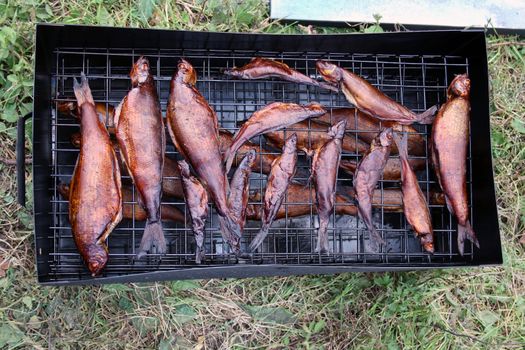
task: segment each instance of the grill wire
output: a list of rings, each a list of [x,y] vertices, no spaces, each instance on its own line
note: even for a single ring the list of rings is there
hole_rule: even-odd
[[[362,76],[389,96],[416,112],[422,112],[433,105],[445,102],[447,86],[455,74],[468,72],[468,60],[459,56],[384,55],[317,52],[292,52],[217,50],[158,50],[61,48],[54,51],[55,61],[52,77],[53,101],[51,123],[51,139],[52,209],[53,225],[49,229],[49,238],[53,243],[49,262],[51,280],[81,279],[90,277],[75,247],[68,218],[68,203],[57,191],[57,184],[70,182],[78,152],[70,141],[71,134],[79,131],[78,121],[57,111],[58,102],[75,101],[72,89],[73,77],[79,77],[81,70],[87,75],[95,102],[116,106],[130,89],[129,71],[134,61],[142,54],[148,58],[155,78],[164,116],[169,92],[169,83],[179,58],[184,57],[194,65],[198,74],[197,88],[217,113],[220,128],[235,133],[240,121],[248,119],[255,110],[276,101],[304,104],[317,101],[329,109],[350,106],[343,95],[319,88],[271,79],[254,81],[234,80],[220,73],[223,68],[243,65],[256,56],[278,59],[308,76],[318,77],[314,65],[317,59],[327,59]],[[305,204],[310,206],[310,215],[298,218],[288,217],[288,208],[296,203],[289,203],[285,197],[286,218],[274,222],[260,252],[236,259],[221,236],[215,211],[211,209],[206,224],[205,241],[206,257],[201,267],[224,266],[230,264],[351,265],[361,264],[427,266],[434,264],[459,265],[473,258],[472,245],[467,245],[464,258],[458,255],[456,240],[456,223],[444,205],[430,205],[434,228],[436,251],[432,256],[424,252],[402,213],[385,212],[386,203],[374,208],[375,225],[388,244],[375,253],[368,249],[368,234],[364,223],[351,216],[332,215],[328,232],[332,253],[321,255],[314,252],[318,225],[314,198]],[[163,221],[164,230],[168,243],[168,253],[163,256],[150,255],[139,262],[135,257],[145,224],[134,219],[122,221],[108,238],[110,257],[102,276],[111,276],[154,271],[196,267],[194,257],[195,245],[184,200],[163,196],[162,204],[176,205],[188,219],[187,225]],[[417,174],[428,202],[430,190],[440,190],[425,147],[426,167]],[[300,151],[297,173],[294,180],[306,185],[311,161]],[[244,252],[260,227],[260,222],[247,221],[241,247]],[[252,173],[249,190],[264,193],[265,174]],[[352,176],[339,171],[337,182],[338,191],[352,185]],[[378,187],[382,194],[384,189],[399,188],[399,181],[380,180]],[[430,126],[415,125],[428,147]],[[253,140],[272,154],[279,155],[280,151],[266,145],[264,136]],[[342,159],[359,160],[362,153],[343,151]],[[167,156],[180,159],[168,136]],[[133,188],[133,204],[138,196],[129,176],[123,176],[123,183]],[[468,190],[471,198],[471,165],[469,148],[468,169]],[[355,137],[362,131],[353,128],[345,137]],[[294,130],[288,127],[286,134]]]

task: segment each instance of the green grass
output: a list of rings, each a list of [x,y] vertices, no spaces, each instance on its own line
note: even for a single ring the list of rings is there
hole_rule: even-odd
[[[525,271],[524,248],[518,242],[525,229],[525,124],[525,45],[510,37],[494,37],[490,39],[489,55],[494,164],[504,253],[504,265],[500,267],[423,272],[270,278],[193,281],[84,287],[44,288],[36,284],[30,210],[19,207],[15,201],[15,174],[13,166],[0,163],[0,277],[0,309],[0,348],[55,349],[121,349],[142,348],[160,349],[321,348],[398,349],[411,348],[444,349],[471,348],[482,349],[523,348],[525,341]],[[0,4],[0,158],[14,159],[14,120],[31,109],[34,24],[38,21],[221,31],[257,31],[296,33],[304,30],[297,26],[276,23],[269,21],[267,4],[262,0],[234,1],[163,1],[145,0],[123,3],[116,1],[8,1]],[[373,26],[360,30],[377,31],[381,27]],[[321,33],[334,31],[328,28],[315,28]],[[28,187],[32,181],[28,171]]]

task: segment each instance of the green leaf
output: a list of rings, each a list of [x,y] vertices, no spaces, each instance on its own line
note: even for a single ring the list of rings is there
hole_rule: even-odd
[[[312,331],[313,334],[321,332],[324,329],[325,325],[325,321],[322,319],[318,321],[314,324]]]
[[[384,31],[380,25],[376,24],[374,24],[364,29],[364,33],[379,33],[384,32]]]
[[[525,134],[525,122],[516,118],[514,118],[511,123],[512,127],[517,131],[520,133]]]
[[[114,25],[114,21],[112,17],[108,11],[104,6],[100,5],[98,8],[96,18],[98,24],[112,26]]]
[[[15,326],[8,323],[4,323],[4,324],[0,326],[0,348],[4,348],[6,345],[10,345],[13,349],[15,345],[22,342],[24,336],[22,332]]]
[[[138,6],[140,14],[145,21],[148,21],[149,19],[152,15],[155,7],[158,1],[159,0],[139,0],[138,2]]]
[[[132,289],[126,285],[124,284],[107,284],[109,285],[104,285],[102,289],[106,291],[113,292],[117,292],[121,291],[122,292],[127,291],[131,291]]]
[[[499,316],[495,313],[489,310],[484,310],[479,312],[478,311],[478,316],[479,320],[483,323],[484,327],[487,328],[491,326],[496,322],[499,320]]]
[[[141,336],[146,336],[150,330],[151,331],[157,329],[159,322],[160,321],[156,318],[152,317],[134,317],[133,316],[132,321],[133,326],[137,329]]]
[[[131,301],[127,298],[125,297],[123,297],[119,299],[119,305],[123,310],[128,311],[133,310],[133,305]]]
[[[275,307],[254,306],[248,305],[240,305],[250,316],[256,320],[263,322],[269,323],[284,324],[289,324],[295,322],[295,316],[289,311],[283,308]]]
[[[200,288],[200,285],[196,282],[192,280],[178,280],[180,281],[176,281],[172,282],[171,287],[172,291],[176,292],[179,291],[191,290],[192,289]]]
[[[28,296],[24,296],[22,299],[22,301],[27,308],[31,309],[32,307],[33,300],[32,298]]]
[[[183,324],[189,322],[195,318],[196,314],[196,313],[192,307],[186,304],[183,304],[177,307],[174,316],[175,320],[180,324]]]
[[[14,105],[8,105],[4,110],[2,114],[2,119],[6,121],[7,122],[13,123],[17,121],[19,116]]]

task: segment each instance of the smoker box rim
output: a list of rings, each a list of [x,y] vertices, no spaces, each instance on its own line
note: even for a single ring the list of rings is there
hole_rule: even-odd
[[[205,267],[188,267],[167,271],[158,271],[87,279],[52,281],[46,278],[49,274],[41,273],[40,264],[48,264],[47,260],[38,258],[38,246],[41,239],[37,234],[37,219],[36,204],[33,208],[34,213],[35,261],[38,279],[38,283],[44,285],[71,285],[86,284],[119,283],[134,281],[155,281],[159,275],[163,280],[199,278],[272,276],[324,273],[359,272],[401,271],[458,267],[493,266],[502,264],[501,237],[499,227],[499,222],[495,221],[497,246],[499,251],[475,261],[470,260],[463,263],[432,263],[424,266],[408,263],[393,264],[385,263],[349,263],[339,266],[316,264],[318,265],[291,265],[279,264],[257,265],[236,265]],[[118,36],[127,31],[131,33],[136,31],[145,32],[154,31],[174,34],[193,35],[248,36],[263,37],[267,40],[272,40],[279,37],[317,37],[332,37],[342,40],[346,38],[364,37],[382,37],[384,41],[392,37],[401,37],[414,38],[432,33],[438,33],[450,35],[459,34],[467,34],[468,41],[456,46],[455,51],[483,36],[482,44],[478,49],[483,50],[485,61],[481,62],[480,73],[484,75],[488,87],[485,34],[483,30],[458,30],[454,29],[440,30],[424,30],[408,32],[368,33],[357,34],[339,33],[310,35],[296,34],[252,33],[208,32],[162,29],[125,28],[119,27],[74,25],[70,24],[56,24],[38,23],[35,48],[34,79],[34,92],[33,110],[36,111],[37,102],[46,102],[38,95],[37,78],[37,70],[40,57],[41,46],[49,46],[49,43],[42,43],[42,38],[46,33],[40,30],[45,28],[61,30],[69,27],[81,30],[106,30],[113,31],[113,36]],[[253,273],[249,276],[235,276],[237,269],[249,270]],[[36,182],[35,169],[39,167],[38,162],[33,162],[32,166],[33,178]],[[490,121],[488,98],[483,108]],[[494,175],[492,166],[491,173],[492,184],[494,190]],[[34,199],[37,199],[36,186],[33,186]],[[34,140],[36,123],[32,124]],[[303,269],[309,269],[313,272],[297,272]],[[193,272],[198,273],[199,277],[192,277]],[[150,46],[150,48],[161,45],[157,43]],[[488,193],[487,195],[495,197],[495,193]],[[489,137],[489,147],[493,146]],[[493,153],[489,153],[491,163]],[[78,40],[80,45],[82,47],[82,40]]]

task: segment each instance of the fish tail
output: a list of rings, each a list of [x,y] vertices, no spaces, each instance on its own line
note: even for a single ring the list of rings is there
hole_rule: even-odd
[[[261,245],[268,234],[269,226],[263,224],[259,232],[254,238],[250,244],[249,248],[251,252],[255,252],[258,248]]]
[[[198,218],[195,223],[193,228],[194,236],[196,244],[196,251],[195,256],[196,264],[201,264],[202,261],[205,257],[204,240],[204,231],[205,221]]]
[[[242,232],[240,227],[237,222],[234,221],[231,217],[225,216],[219,216],[219,223],[221,228],[221,232],[224,239],[228,243],[232,249],[235,255],[240,255],[240,239]]]
[[[432,124],[434,120],[438,107],[436,104],[425,111],[417,115],[417,122],[421,124]]]
[[[458,249],[461,256],[465,255],[464,254],[464,244],[466,239],[470,240],[476,247],[480,248],[480,245],[478,240],[471,226],[469,221],[467,220],[464,225],[462,225],[458,224]]]
[[[81,74],[81,80],[80,84],[75,78],[74,81],[74,85],[73,87],[75,96],[77,100],[78,106],[80,107],[85,103],[90,103],[94,105],[95,104],[92,96],[88,81],[84,73],[82,71]]]
[[[329,248],[328,235],[327,230],[329,221],[328,218],[320,217],[319,218],[319,222],[320,226],[318,230],[317,244],[316,247],[315,252],[323,254],[324,253],[329,253],[330,249]]]
[[[394,134],[394,140],[398,149],[398,153],[401,159],[408,160],[408,134],[406,133],[403,134],[403,137],[399,137],[399,135],[395,133]]]
[[[378,251],[381,246],[386,244],[386,243],[379,233],[377,231],[373,225],[372,223],[369,228],[370,236],[370,241],[372,245],[374,251]]]
[[[230,170],[235,156],[235,152],[232,151],[232,147],[231,147],[225,152],[224,156],[225,162],[225,173],[228,174]],[[232,145],[233,147],[233,144]]]
[[[137,255],[137,259],[140,259],[146,255],[150,251],[154,254],[165,254],[167,250],[167,246],[161,222],[159,221],[154,221],[154,222],[147,220],[142,239],[140,244],[139,251]]]

